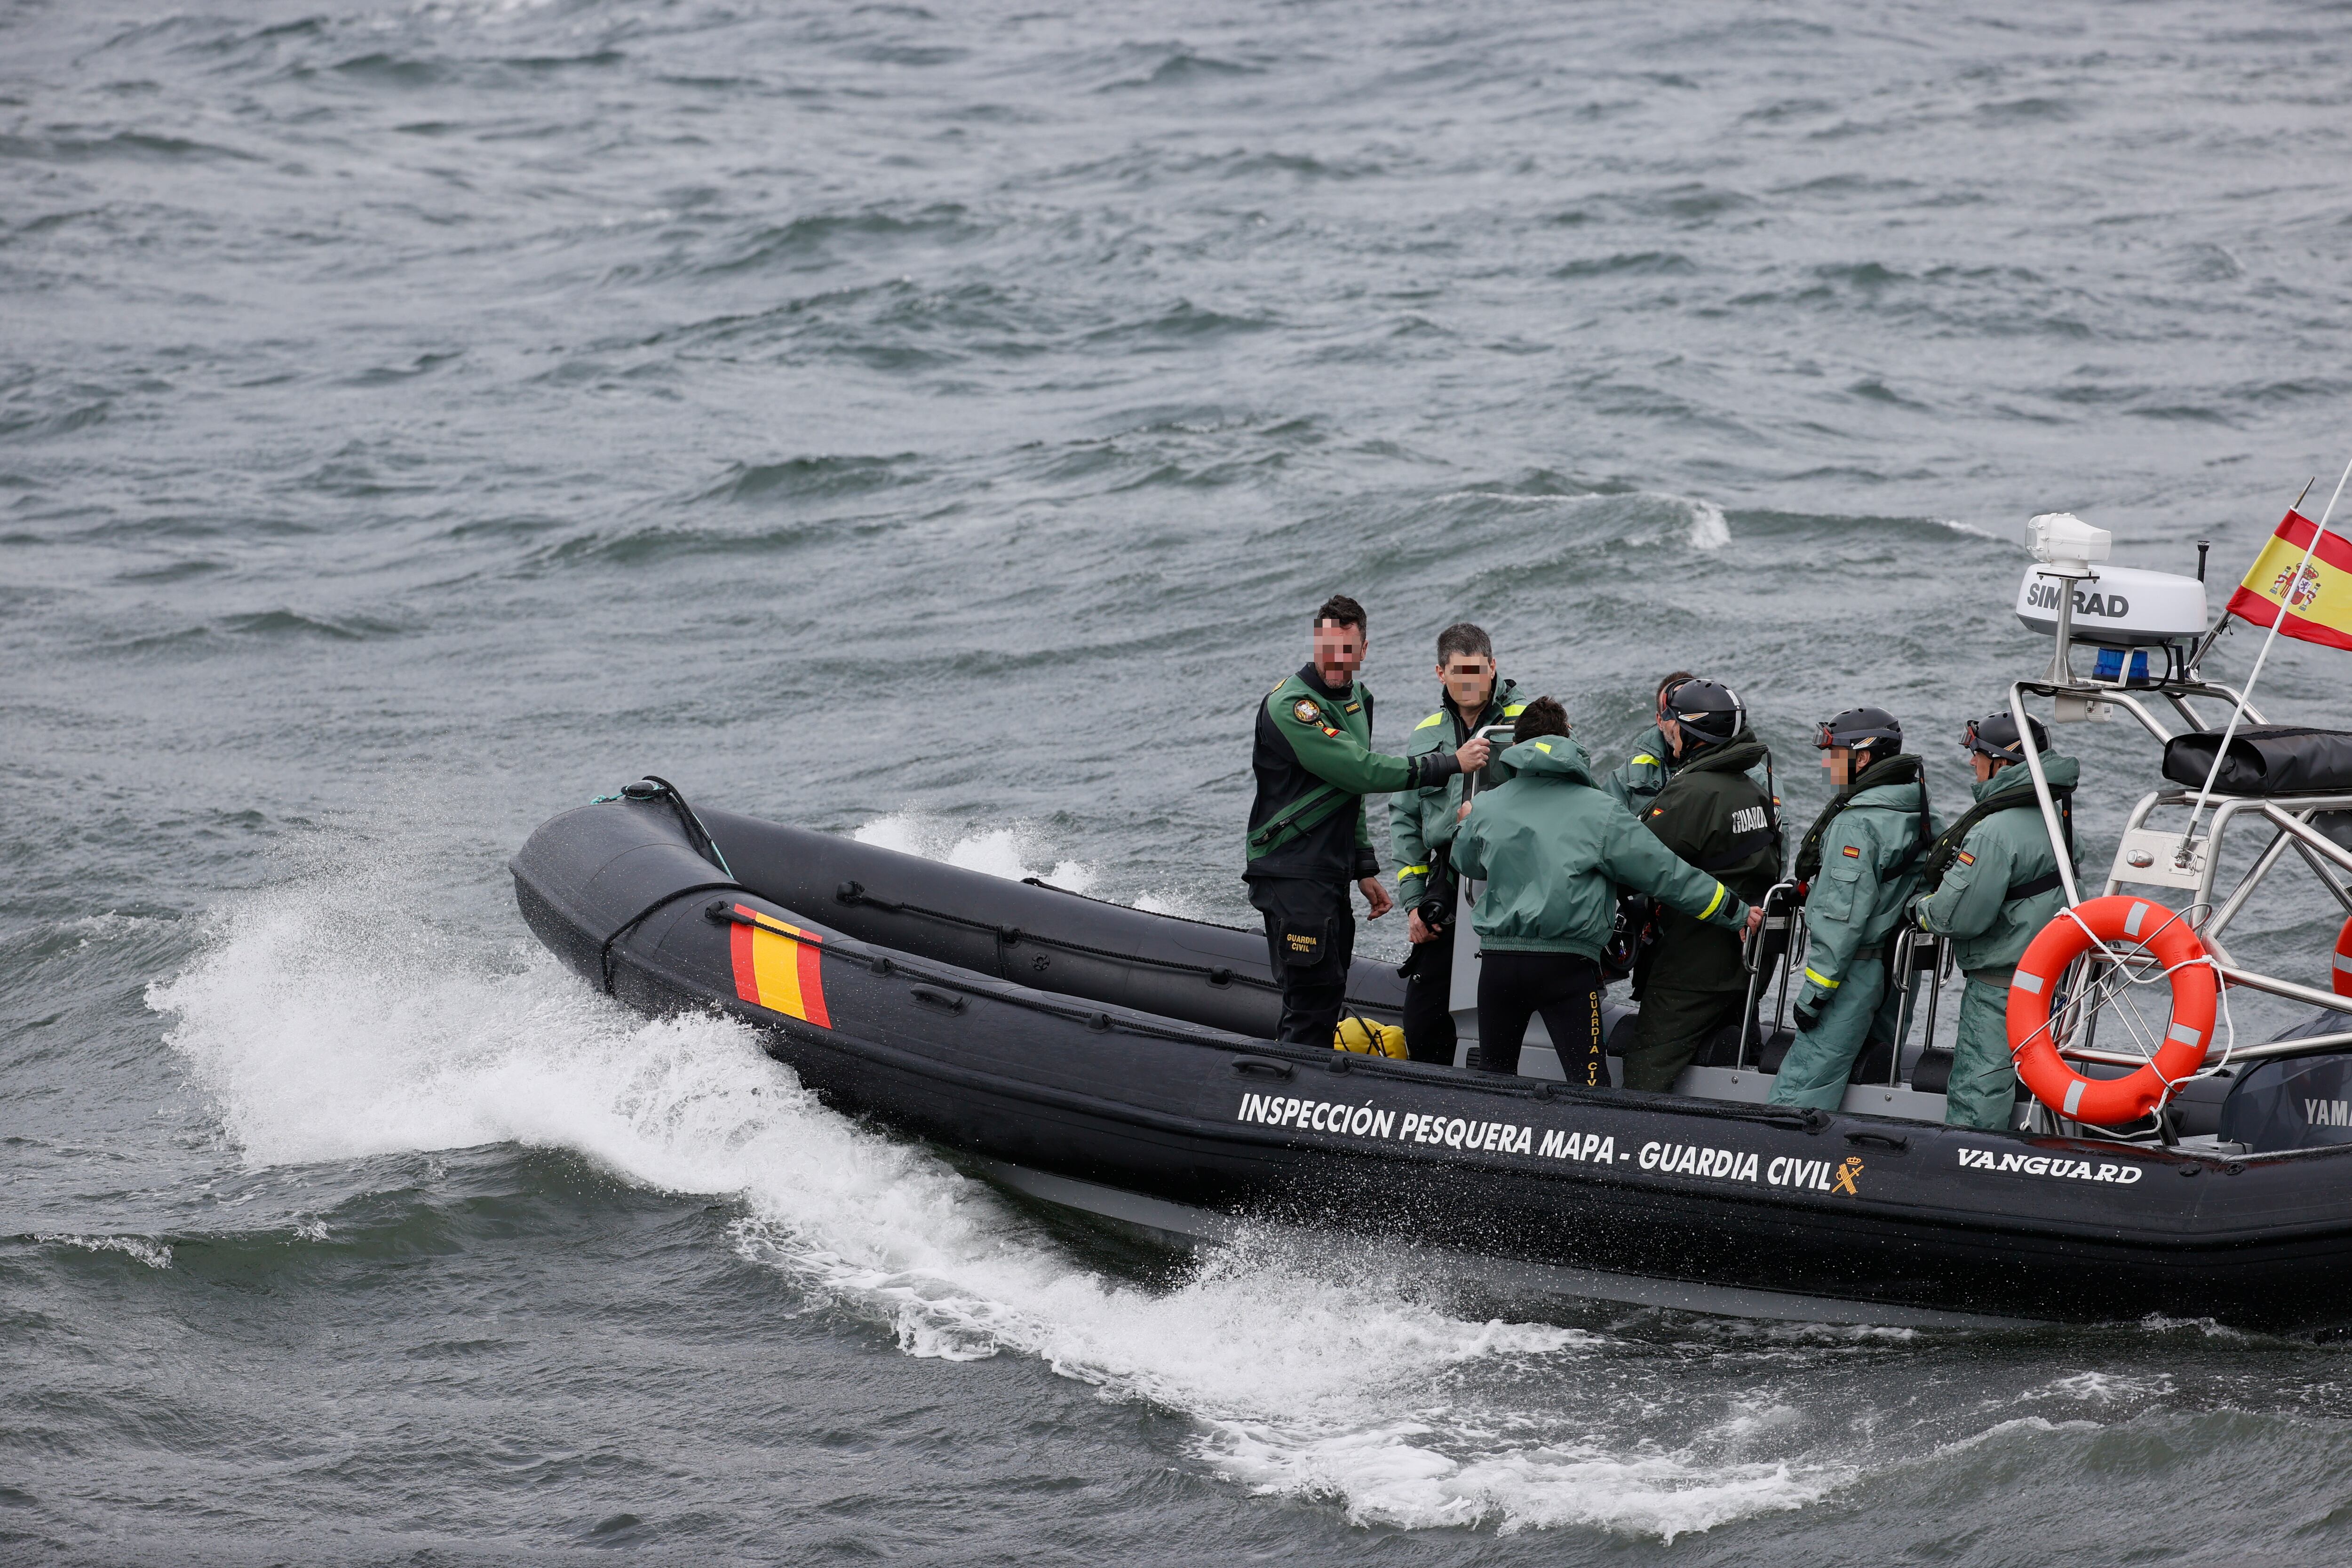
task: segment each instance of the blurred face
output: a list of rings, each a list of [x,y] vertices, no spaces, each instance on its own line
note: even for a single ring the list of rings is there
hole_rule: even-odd
[[[1474,718],[1492,697],[1496,677],[1496,665],[1489,656],[1452,652],[1435,668],[1452,702],[1466,716]]]
[[[1833,746],[1826,749],[1823,754],[1822,766],[1830,772],[1833,789],[1844,789],[1852,784],[1853,773],[1853,749],[1843,746]]]
[[[1313,635],[1313,662],[1327,686],[1343,687],[1350,683],[1364,659],[1367,644],[1364,627],[1325,621],[1317,623]]]
[[[1658,721],[1661,731],[1665,739],[1670,753],[1678,759],[1682,756],[1684,743],[1679,721],[1666,716],[1662,712]]]
[[[1989,781],[2004,763],[1981,752],[1971,752],[1970,761],[1976,780],[1980,783]]]

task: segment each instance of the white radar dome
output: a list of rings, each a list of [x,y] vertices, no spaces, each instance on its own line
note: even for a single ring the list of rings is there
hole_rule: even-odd
[[[2050,576],[2043,566],[2028,568],[2016,597],[2015,613],[2026,627],[2054,636],[2062,594],[2071,594],[2074,601],[2072,637],[2078,642],[2119,647],[2153,646],[2202,636],[2208,626],[2205,584],[2193,577],[2122,566],[2102,566],[2095,578]]]

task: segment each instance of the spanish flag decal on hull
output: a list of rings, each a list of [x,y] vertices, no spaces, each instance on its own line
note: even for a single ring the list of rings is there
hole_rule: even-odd
[[[732,923],[730,940],[733,973],[738,996],[745,1002],[827,1028],[831,1027],[823,988],[818,937],[737,903],[734,910],[749,923]]]

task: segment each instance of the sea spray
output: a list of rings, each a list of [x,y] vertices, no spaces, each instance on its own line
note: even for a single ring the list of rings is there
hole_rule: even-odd
[[[729,1233],[740,1258],[772,1269],[795,1290],[876,1321],[908,1354],[950,1361],[1020,1353],[1118,1400],[1142,1400],[1190,1417],[1201,1462],[1252,1489],[1334,1500],[1351,1519],[1406,1526],[1570,1522],[1665,1537],[1758,1512],[1801,1507],[1854,1473],[1845,1465],[1734,1456],[1699,1432],[1670,1443],[1593,1404],[1614,1341],[1585,1329],[1456,1316],[1444,1303],[1445,1268],[1406,1246],[1255,1233],[1204,1256],[1171,1289],[1155,1289],[1087,1268],[1012,1204],[918,1146],[825,1110],[742,1024],[707,1015],[647,1021],[606,1000],[545,956],[468,955],[387,875],[361,889],[328,875],[250,898],[220,918],[198,961],[151,992],[151,1005],[176,1018],[168,1037],[252,1165],[506,1142],[572,1151],[647,1189],[732,1197],[743,1209]]]

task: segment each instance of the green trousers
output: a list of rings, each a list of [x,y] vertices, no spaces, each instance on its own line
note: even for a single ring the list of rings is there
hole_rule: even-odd
[[[1902,992],[1888,990],[1885,967],[1875,954],[1856,959],[1843,985],[1832,994],[1812,1030],[1801,1032],[1781,1065],[1769,1098],[1769,1103],[1805,1106],[1833,1111],[1840,1108],[1855,1062],[1871,1034],[1874,1019],[1882,1035],[1892,1037]]]
[[[2017,1080],[2007,1038],[2006,1006],[2012,971],[1986,971],[1968,976],[1958,1012],[1958,1037],[1948,1092],[1947,1125],[1990,1131],[2008,1129],[2013,1114]]]
[[[1624,1088],[1662,1092],[1669,1090],[1703,1045],[1722,1027],[1738,1020],[1746,1001],[1745,990],[1716,993],[1664,989],[1654,981],[1644,988],[1637,1017],[1635,1039],[1622,1058]]]

